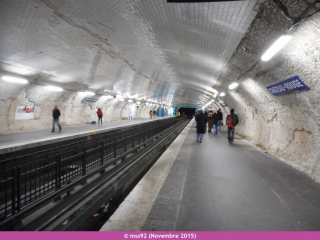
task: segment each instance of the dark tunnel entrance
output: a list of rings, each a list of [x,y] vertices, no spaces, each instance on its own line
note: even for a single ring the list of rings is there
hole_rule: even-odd
[[[181,116],[184,112],[186,114],[184,115],[190,116],[194,115],[197,108],[180,108],[179,111]]]

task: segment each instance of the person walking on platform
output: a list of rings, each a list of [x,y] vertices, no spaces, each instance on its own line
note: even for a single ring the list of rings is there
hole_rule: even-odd
[[[221,111],[221,109],[219,109],[217,113],[218,122],[218,126],[219,130],[218,128],[219,132],[221,129],[222,124],[223,126],[223,115]]]
[[[150,110],[149,115],[150,115],[150,119],[152,119],[153,112],[154,111]]]
[[[206,115],[207,123],[206,121],[205,129],[204,133],[206,133],[208,124],[208,113],[206,110],[204,113],[205,117]]]
[[[155,120],[156,113],[157,113],[155,109],[153,112],[154,118]]]
[[[50,132],[55,132],[55,124],[56,122],[59,128],[59,131],[61,131],[61,125],[59,123],[59,118],[61,114],[60,111],[56,105],[53,111],[53,120],[52,131]]]
[[[233,143],[234,136],[235,132],[235,126],[239,123],[239,119],[237,115],[235,114],[234,113],[234,109],[232,109],[231,108],[229,116],[228,114],[226,120],[226,124],[228,127],[228,139],[229,143]]]
[[[103,112],[101,108],[98,108],[98,111],[96,112],[98,116],[98,125],[101,120],[101,125],[102,123]]]
[[[208,120],[208,132],[212,132],[211,131],[213,127],[213,121],[212,117],[213,113],[212,111],[209,111]]]
[[[205,133],[207,121],[208,120],[206,115],[204,114],[202,110],[200,110],[196,117],[197,125],[197,142],[198,142],[202,143],[203,139],[203,134]]]
[[[215,109],[213,116],[212,114],[213,124],[214,132],[214,136],[218,134],[218,125],[217,127],[218,123],[218,115],[216,110]]]

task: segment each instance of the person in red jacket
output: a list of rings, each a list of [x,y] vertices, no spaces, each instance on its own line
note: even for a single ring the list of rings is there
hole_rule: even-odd
[[[101,125],[102,123],[103,112],[101,108],[98,108],[98,111],[96,112],[98,116],[98,125],[100,120],[101,120]]]

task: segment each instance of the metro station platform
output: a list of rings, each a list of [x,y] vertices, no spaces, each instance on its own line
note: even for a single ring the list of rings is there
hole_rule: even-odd
[[[126,198],[100,231],[242,231],[320,231],[320,185],[311,178],[251,144],[238,136],[235,137],[234,144],[229,144],[227,140],[227,132],[223,128],[216,137],[211,133],[206,133],[202,144],[196,142],[196,131],[194,119],[192,120]]]
[[[8,153],[28,148],[36,147],[44,145],[72,139],[84,136],[90,135],[93,133],[99,133],[113,129],[121,127],[126,127],[132,125],[141,123],[145,123],[149,121],[154,121],[166,118],[170,118],[171,116],[166,117],[156,117],[155,119],[145,118],[141,118],[130,120],[122,120],[118,121],[106,122],[102,124],[87,124],[75,126],[71,126],[63,127],[61,132],[58,131],[58,127],[56,125],[56,132],[51,132],[51,129],[47,129],[32,131],[17,132],[15,133],[0,134],[0,154]]]

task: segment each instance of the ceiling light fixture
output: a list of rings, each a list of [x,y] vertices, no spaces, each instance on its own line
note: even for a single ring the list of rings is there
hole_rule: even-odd
[[[110,99],[115,97],[108,95],[106,96],[102,96],[105,98]]]
[[[51,86],[46,86],[46,89],[53,91],[63,91],[63,89],[59,87]]]
[[[95,95],[95,93],[89,91],[85,91],[84,93],[83,91],[83,94],[90,95]]]
[[[233,89],[237,87],[239,84],[235,82],[229,85],[229,89]]]
[[[222,92],[220,94],[221,97],[225,96],[225,94],[226,93]]]
[[[5,76],[2,77],[2,78],[4,81],[17,83],[21,84],[25,84],[29,82],[28,81],[24,79],[20,78]]]
[[[120,101],[124,101],[124,99],[117,99]]]
[[[133,102],[133,100],[129,99],[128,102]]]
[[[141,104],[141,102],[139,101],[136,102],[137,104]]]
[[[291,40],[292,36],[287,35],[283,35],[285,36],[282,36],[266,51],[261,58],[261,60],[266,61],[270,60],[275,54],[279,51]]]

